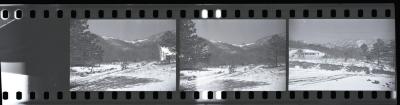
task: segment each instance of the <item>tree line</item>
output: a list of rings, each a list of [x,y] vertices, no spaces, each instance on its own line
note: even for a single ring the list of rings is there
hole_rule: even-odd
[[[346,62],[348,58],[349,59],[352,58],[350,59],[362,60],[368,63],[376,63],[377,66],[381,67],[381,69],[383,69],[383,65],[387,64],[393,67],[395,66],[394,61],[395,63],[395,41],[391,40],[387,43],[381,39],[378,38],[372,45],[368,46],[367,44],[363,43],[361,46],[357,47],[352,46],[352,47],[341,46],[333,47],[332,48],[326,47],[320,44],[308,44],[303,42],[290,40],[289,44],[290,48],[296,48],[303,49],[305,48],[320,51],[326,53],[326,55],[322,58],[344,58]]]
[[[395,41],[391,40],[389,43],[385,43],[382,39],[377,39],[375,43],[372,46],[372,48],[369,48],[366,44],[362,44],[360,47],[361,51],[361,54],[366,61],[376,63],[382,70],[384,64],[388,64],[393,67],[395,66]]]

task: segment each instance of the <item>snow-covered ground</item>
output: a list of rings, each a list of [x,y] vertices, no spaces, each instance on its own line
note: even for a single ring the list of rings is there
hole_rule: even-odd
[[[383,70],[377,66],[375,62],[369,62],[353,59],[349,59],[346,61],[342,58],[331,58],[311,57],[299,58],[290,56],[289,61],[289,90],[395,90],[395,69],[388,65],[383,65]],[[372,71],[380,70],[386,73],[376,73]],[[295,54],[295,50],[289,51],[289,57],[291,54]]]
[[[324,70],[316,69],[304,69],[298,67],[294,68],[290,68],[289,73],[289,90],[395,90],[395,75],[377,74],[366,74],[362,72],[348,72],[343,70],[335,71]]]
[[[346,62],[344,58],[322,58],[322,56],[314,57],[309,57],[305,56],[305,58],[299,58],[296,56],[294,56],[296,51],[299,49],[293,49],[291,48],[289,52],[289,61],[292,62],[294,61],[311,63],[320,64],[328,64],[346,66],[353,66],[366,67],[370,69],[371,70],[376,69],[380,69],[380,67],[378,67],[376,62],[370,62],[362,61],[354,59],[349,58]],[[388,65],[383,65],[384,70],[387,71],[395,72],[395,69],[391,67]],[[318,52],[319,55],[326,55],[323,53],[318,51],[307,49],[303,49],[304,52]],[[318,69],[317,67],[316,69]]]
[[[92,72],[88,67],[71,67],[70,76],[70,90],[75,91],[176,91],[176,71],[175,64],[159,64],[156,62],[132,62],[126,67],[129,69],[121,70],[121,63],[102,64],[98,67],[94,67]]]
[[[202,70],[180,70],[180,90],[188,90],[209,91],[276,91],[281,90],[281,91],[286,89],[286,82],[285,69],[284,67],[270,68],[266,66],[260,65],[256,65],[250,66],[238,66],[233,73],[229,73],[229,67],[227,66],[211,68],[205,68]]]

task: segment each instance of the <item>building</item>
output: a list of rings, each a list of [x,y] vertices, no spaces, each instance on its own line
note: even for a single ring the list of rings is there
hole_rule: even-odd
[[[159,49],[160,53],[160,61],[164,63],[171,63],[176,62],[176,53],[175,51],[171,51],[172,48],[160,46],[159,48],[160,50]]]
[[[324,53],[319,51],[307,49],[298,49],[290,56],[293,58],[307,58],[305,59],[310,58],[320,58],[324,56],[326,54]]]

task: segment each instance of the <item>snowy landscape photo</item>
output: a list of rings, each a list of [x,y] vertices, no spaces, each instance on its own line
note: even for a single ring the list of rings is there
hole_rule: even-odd
[[[281,91],[286,90],[286,47],[286,21],[281,19],[272,20],[244,19],[239,20],[231,19],[227,20],[179,20],[180,46],[179,64],[180,70],[180,90],[189,91]]]
[[[395,75],[395,36],[394,19],[290,19],[289,24],[289,90],[364,90],[382,90],[387,91],[396,90]]]
[[[127,20],[121,19],[119,20],[83,19],[81,20],[71,20],[70,25],[70,90],[73,91],[176,91],[176,20]]]

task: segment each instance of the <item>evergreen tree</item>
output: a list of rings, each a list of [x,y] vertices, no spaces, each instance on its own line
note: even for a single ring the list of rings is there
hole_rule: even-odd
[[[273,35],[269,41],[268,40],[270,47],[270,49],[273,55],[274,64],[276,67],[279,66],[280,61],[279,58],[285,57],[286,47],[286,40],[285,38],[278,35]]]
[[[102,61],[103,50],[102,50],[101,46],[97,45],[97,36],[89,31],[88,30],[87,20],[73,20],[75,21],[71,21],[70,26],[71,24],[70,33],[70,65],[73,66],[93,66],[98,63]]]
[[[362,57],[363,55],[366,60],[368,60],[368,58],[369,50],[368,52],[368,47],[365,43],[361,45],[360,48],[362,52],[361,53]]]
[[[299,51],[298,49],[296,53],[298,56],[298,58],[305,58],[305,55],[303,49],[299,49]]]
[[[159,44],[164,47],[168,47],[172,49],[169,49],[175,52],[177,50],[175,49],[176,47],[176,37],[175,33],[171,32],[172,31],[167,31],[165,34],[160,37],[160,41]]]
[[[179,27],[180,31],[180,40],[181,38],[180,47],[180,56],[183,68],[196,68],[197,65],[203,63],[208,63],[209,59],[208,48],[206,42],[206,40],[197,36],[196,31],[195,24],[193,21],[189,20],[183,20],[179,21],[181,22]]]
[[[344,53],[344,58],[345,56],[344,62],[347,62],[348,59],[350,55],[350,54],[351,53],[346,50]]]
[[[381,67],[381,60],[384,54],[385,44],[383,40],[381,39],[377,39],[377,42],[373,44],[373,49],[372,47],[371,53],[375,56],[373,56],[377,61],[377,65]]]
[[[395,67],[395,57],[396,59],[395,54],[396,56],[395,52],[395,48],[396,50],[395,45],[395,41],[393,40],[391,40],[387,45],[386,49],[387,48],[385,55],[384,53],[384,60],[388,61],[391,66],[394,67]]]

